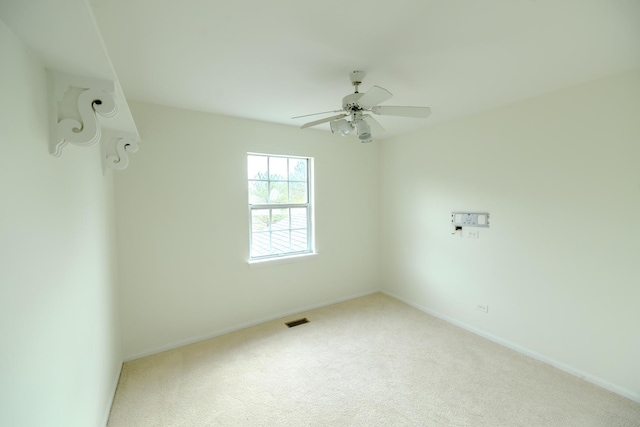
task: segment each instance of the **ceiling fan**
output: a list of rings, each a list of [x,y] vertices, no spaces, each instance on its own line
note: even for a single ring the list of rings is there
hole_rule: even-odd
[[[385,89],[378,86],[374,86],[364,93],[360,93],[358,89],[365,75],[364,71],[352,71],[349,76],[355,89],[354,93],[344,97],[342,101],[342,109],[293,117],[293,119],[328,113],[342,113],[307,123],[301,126],[302,129],[329,122],[332,133],[337,133],[343,136],[357,134],[361,142],[366,143],[371,142],[373,138],[372,134],[376,135],[384,132],[384,128],[369,114],[421,118],[427,118],[431,112],[430,108],[426,107],[396,106],[383,106],[377,105],[393,97],[391,93]]]

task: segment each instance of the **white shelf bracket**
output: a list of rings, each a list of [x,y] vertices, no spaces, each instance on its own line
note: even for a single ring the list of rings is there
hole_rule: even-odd
[[[114,87],[113,82],[87,78],[48,70],[48,75],[50,111],[50,153],[55,156],[60,156],[64,147],[69,143],[81,146],[89,146],[99,141],[101,136],[101,128],[97,115],[105,117],[112,117],[117,113],[117,109],[114,98]]]
[[[105,128],[101,139],[102,153],[102,164],[103,174],[109,168],[116,170],[123,170],[129,165],[129,153],[136,153],[139,148],[137,136],[133,134],[122,133],[111,129]]]
[[[69,143],[79,146],[89,146],[101,141],[102,165],[104,174],[107,168],[121,170],[127,167],[129,162],[129,153],[135,153],[138,149],[138,136],[131,133],[105,128],[101,120],[114,117],[118,112],[115,96],[114,82],[79,76],[48,70],[50,121],[50,135],[49,152],[55,156],[60,156],[64,147]]]

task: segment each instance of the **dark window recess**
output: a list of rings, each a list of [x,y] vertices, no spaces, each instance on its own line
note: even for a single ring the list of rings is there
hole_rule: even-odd
[[[297,326],[302,324],[309,323],[309,320],[306,318],[301,318],[303,319],[293,320],[295,321],[285,322],[285,323],[289,328]]]

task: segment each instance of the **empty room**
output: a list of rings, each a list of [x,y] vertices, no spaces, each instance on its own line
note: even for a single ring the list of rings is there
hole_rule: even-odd
[[[532,0],[351,2],[152,0],[1,0],[0,5],[0,194],[2,202],[0,229],[0,427],[275,426],[640,426],[640,222],[634,218],[640,210],[640,2],[633,0]]]

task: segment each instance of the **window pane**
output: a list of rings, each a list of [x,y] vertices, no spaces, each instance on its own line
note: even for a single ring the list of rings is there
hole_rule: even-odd
[[[299,159],[289,158],[289,180],[296,181],[307,181],[307,159]]]
[[[308,221],[307,220],[307,208],[291,208],[291,229],[307,228]]]
[[[285,208],[286,209],[272,209],[272,230],[285,230],[289,229],[289,209]]]
[[[266,204],[268,201],[268,181],[249,181],[249,204]]]
[[[294,253],[309,252],[312,245],[312,235],[309,227],[310,209],[310,182],[309,171],[310,159],[254,154],[247,154],[248,191],[251,223],[250,232],[250,258],[271,258]],[[284,208],[283,204],[292,204]],[[257,205],[263,205],[256,209]]]
[[[272,181],[270,184],[269,200],[268,203],[288,203],[288,182],[276,182]]]
[[[308,234],[306,229],[304,230],[295,230],[291,231],[291,251],[303,251],[308,249],[308,240],[307,236]]]
[[[267,157],[265,156],[248,155],[248,179],[260,179],[267,180]]]
[[[288,175],[287,166],[287,158],[279,157],[269,157],[269,179],[274,180],[281,180],[279,181],[287,180]]]
[[[282,231],[272,232],[271,237],[272,241],[271,242],[271,254],[280,254],[290,252],[290,233],[287,229],[287,231]]]
[[[252,235],[251,253],[251,257],[256,257],[267,256],[271,254],[270,247],[270,232],[253,232]]]
[[[261,231],[269,229],[269,209],[261,209],[257,210],[252,210],[251,213],[252,227],[252,231]]]
[[[289,182],[289,199],[290,203],[307,203],[307,184],[304,182]]]

